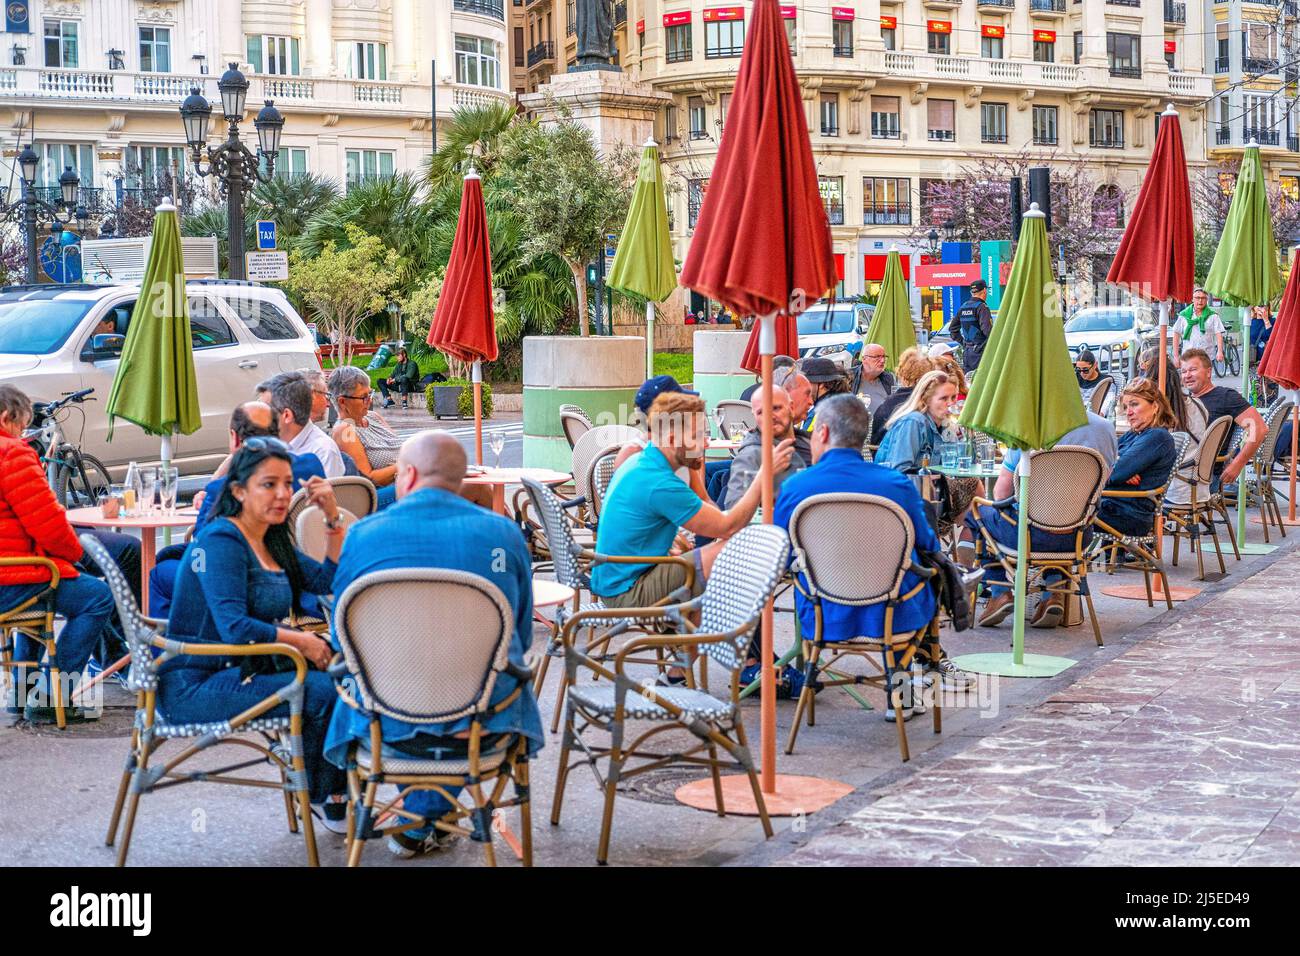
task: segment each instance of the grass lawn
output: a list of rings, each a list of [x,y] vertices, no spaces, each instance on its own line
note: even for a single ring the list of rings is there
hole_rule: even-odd
[[[417,359],[422,376],[436,372],[447,374],[447,366],[445,358],[441,353],[434,352]],[[395,353],[388,363],[380,369],[367,371],[371,379],[372,386],[376,387],[379,380],[390,376],[396,365]],[[365,369],[372,359],[373,355],[353,356],[350,362],[351,365]],[[337,363],[332,359],[326,357],[323,361],[323,368],[327,372],[335,367]]]
[[[681,384],[693,383],[693,353],[678,353],[656,352],[654,358],[654,370],[656,375],[671,375]]]

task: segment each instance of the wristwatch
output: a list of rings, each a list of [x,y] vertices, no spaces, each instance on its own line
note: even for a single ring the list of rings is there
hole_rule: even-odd
[[[330,531],[335,531],[340,528],[342,520],[341,514],[336,513],[333,519],[327,518],[324,523],[326,529]]]

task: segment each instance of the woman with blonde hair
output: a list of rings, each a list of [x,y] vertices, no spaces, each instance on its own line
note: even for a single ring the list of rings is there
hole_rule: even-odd
[[[936,368],[934,361],[920,347],[912,347],[905,350],[899,357],[898,366],[895,374],[897,385],[895,391],[877,407],[872,409],[873,418],[872,443],[879,445],[884,439],[890,420],[897,408],[906,403],[910,397],[914,388],[923,376]]]
[[[969,389],[968,383],[960,364],[956,360],[951,353],[944,353],[932,359],[936,369],[945,373],[955,385],[957,389],[957,401],[964,401],[967,396]]]

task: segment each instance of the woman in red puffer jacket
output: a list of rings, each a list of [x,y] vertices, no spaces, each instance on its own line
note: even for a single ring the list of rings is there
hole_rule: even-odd
[[[41,557],[51,560],[58,570],[59,580],[53,595],[55,611],[67,621],[57,639],[55,665],[66,678],[68,689],[78,680],[114,608],[111,593],[106,583],[78,572],[72,564],[82,556],[82,547],[46,480],[38,455],[20,436],[32,419],[32,405],[26,394],[11,385],[0,385],[0,559]],[[46,563],[0,564],[0,612],[11,610],[48,590],[52,575]],[[15,672],[18,695],[6,703],[11,710],[25,703],[24,715],[31,721],[42,722],[54,719],[46,673],[33,693],[24,669]],[[19,634],[14,647],[16,660],[37,660],[42,652],[41,645]],[[70,710],[70,720],[91,716]],[[65,688],[64,701],[71,699]]]

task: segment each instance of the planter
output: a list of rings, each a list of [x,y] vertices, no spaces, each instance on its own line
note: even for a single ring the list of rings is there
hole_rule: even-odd
[[[429,385],[433,398],[430,411],[436,419],[447,417],[461,418],[460,407],[461,395],[466,387],[461,385]]]
[[[742,391],[755,381],[754,374],[741,368],[740,363],[749,339],[749,332],[726,329],[697,329],[693,335],[694,377],[693,388],[701,394],[710,410],[721,400],[739,398]],[[710,427],[716,430],[716,424],[710,415]]]

